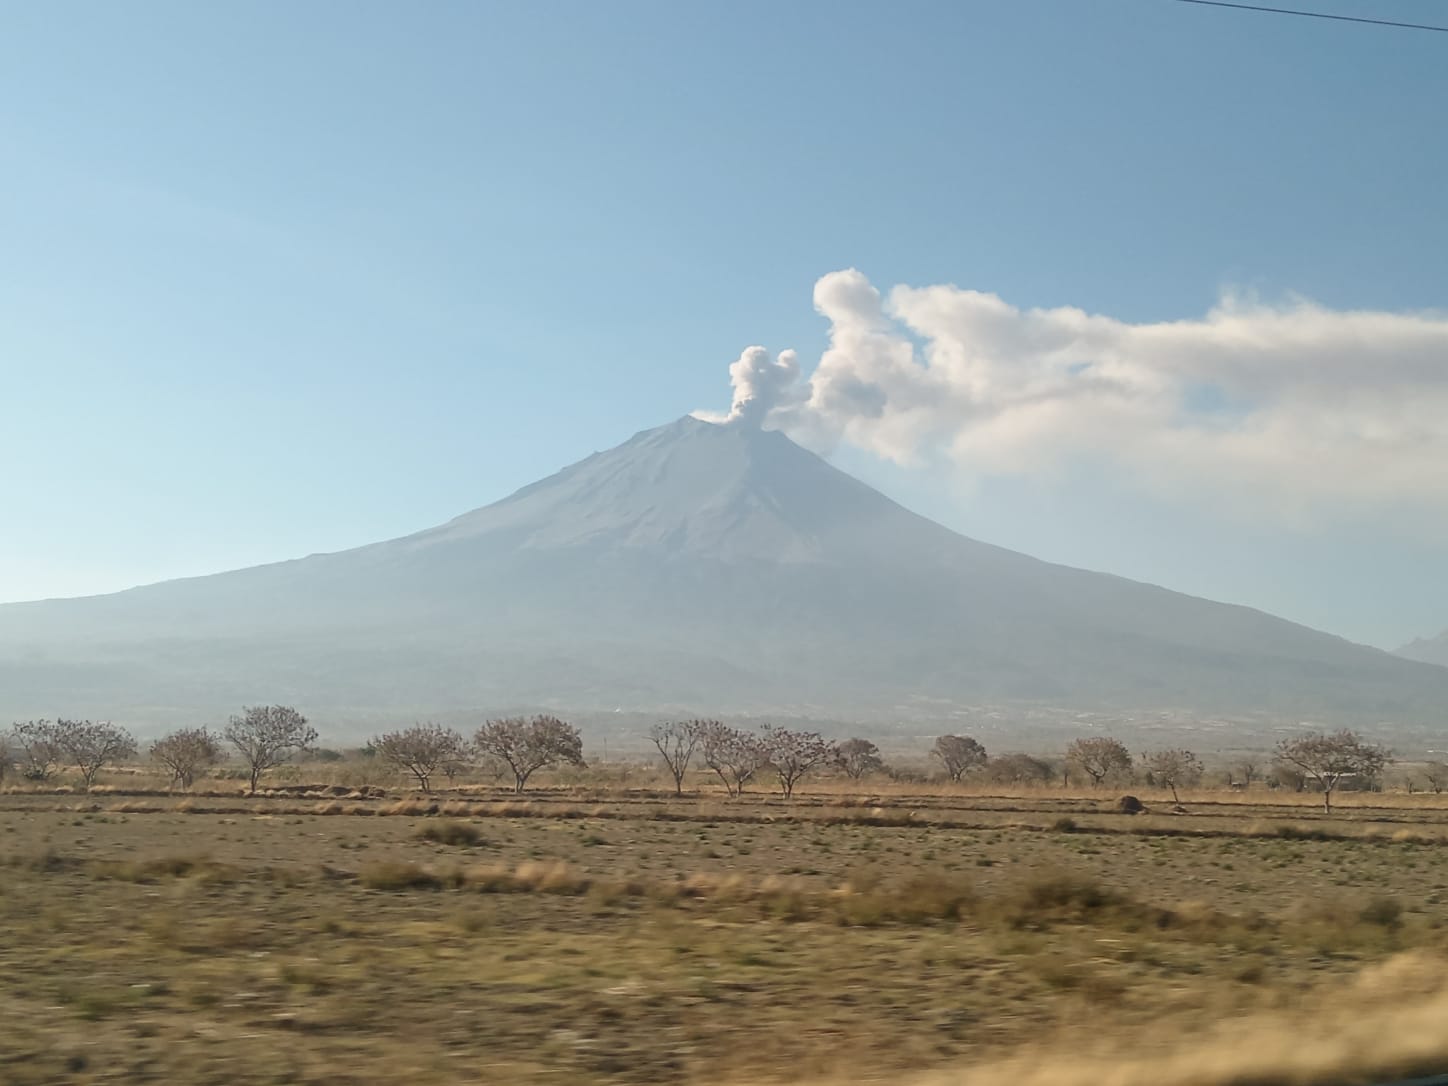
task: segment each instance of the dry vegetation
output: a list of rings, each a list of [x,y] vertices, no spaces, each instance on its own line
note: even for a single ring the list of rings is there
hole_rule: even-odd
[[[247,781],[199,780],[191,796],[171,795],[145,774],[116,774],[84,796],[46,784],[0,794],[0,1082],[314,1083],[509,1082],[647,1083],[892,1082],[1344,1083],[1448,1069],[1442,1021],[1448,933],[1448,796],[1344,792],[1328,817],[1314,794],[1178,790],[1188,814],[1169,814],[1170,792],[1142,793],[1154,813],[1133,817],[1111,813],[1116,791],[903,784],[873,778],[806,781],[791,801],[759,792],[728,799],[721,788],[675,796],[673,778],[622,766],[556,776],[519,798],[511,780],[419,795],[353,766],[306,766],[269,794],[246,797]]]

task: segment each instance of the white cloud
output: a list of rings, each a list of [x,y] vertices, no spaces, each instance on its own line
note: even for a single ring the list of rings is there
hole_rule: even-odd
[[[1298,516],[1409,506],[1448,521],[1448,315],[1330,310],[1301,299],[1276,307],[1229,295],[1201,319],[1138,325],[1072,308],[1018,309],[992,294],[946,286],[896,287],[884,297],[854,269],[827,274],[815,285],[815,308],[830,321],[830,344],[806,384],[794,386],[792,352],[783,352],[773,369],[745,363],[750,351],[732,366],[736,417],[749,412],[817,447],[841,440],[905,465],[944,457],[969,476],[1068,477],[1074,470],[1098,470],[1150,491]]]

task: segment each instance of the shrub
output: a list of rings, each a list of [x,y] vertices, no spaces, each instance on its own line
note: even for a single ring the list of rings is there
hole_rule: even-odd
[[[1169,926],[1175,918],[1166,910],[1154,909],[1131,900],[1119,892],[1083,876],[1064,873],[1040,877],[1024,885],[1015,895],[1005,898],[1000,904],[1005,920],[1013,927],[1021,929],[1041,929],[1056,923],[1098,923],[1108,920],[1123,922],[1128,928],[1151,921],[1160,927]]]
[[[362,885],[370,889],[393,891],[412,889],[441,890],[446,883],[440,876],[414,863],[398,861],[382,861],[364,867],[359,873],[359,879]]]
[[[465,822],[448,820],[424,825],[418,832],[418,836],[425,840],[440,844],[472,848],[484,846],[488,843],[478,828]]]
[[[963,880],[941,876],[920,875],[902,883],[897,892],[898,906],[895,916],[901,920],[918,922],[925,919],[960,920],[977,900],[973,887]]]
[[[1393,930],[1401,926],[1403,909],[1401,903],[1395,898],[1384,895],[1379,895],[1370,900],[1359,912],[1359,919],[1366,923]]]
[[[1325,829],[1308,827],[1294,824],[1283,824],[1275,827],[1275,836],[1289,840],[1316,841],[1331,841],[1341,839],[1341,835]]]

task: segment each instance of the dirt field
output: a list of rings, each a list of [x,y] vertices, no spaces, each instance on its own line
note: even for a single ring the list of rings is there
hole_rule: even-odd
[[[1418,974],[1440,977],[1448,940],[1448,803],[1424,796],[1354,796],[1331,819],[1294,797],[1195,794],[1185,815],[1106,813],[1115,794],[925,792],[847,797],[827,789],[786,804],[774,797],[684,797],[609,790],[384,798],[0,794],[0,1082],[248,1083],[901,1081],[913,1074],[992,1065],[1028,1053],[1078,1054],[1110,1042],[1167,1055],[1213,1023],[1287,1018],[1364,993],[1362,978],[1413,961]],[[1434,1070],[1447,1052],[1380,1057],[1385,1069]],[[1334,1081],[1366,1081],[1360,1067]]]

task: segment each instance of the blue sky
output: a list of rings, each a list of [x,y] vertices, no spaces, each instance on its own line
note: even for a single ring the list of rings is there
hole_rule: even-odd
[[[955,3],[128,4],[5,4],[0,66],[0,600],[89,593],[370,542],[435,524],[648,427],[700,408],[728,409],[728,366],[748,344],[795,348],[808,377],[832,331],[811,300],[820,277],[854,266],[878,287],[948,285],[997,294],[1014,307],[1075,307],[1137,326],[1201,320],[1227,291],[1285,304],[1300,295],[1331,311],[1417,312],[1448,307],[1447,36],[1199,8],[1164,0]],[[931,452],[893,463],[873,444],[835,442],[834,461],[950,527],[1031,553],[1255,606],[1385,647],[1448,626],[1445,542],[1431,479],[1385,507],[1347,493],[1328,516],[1242,510],[1200,481],[1147,487],[1120,461],[1070,470],[983,472]],[[1442,22],[1441,2],[1312,0],[1316,9]],[[1448,387],[1448,369],[1415,366],[1429,393]]]

